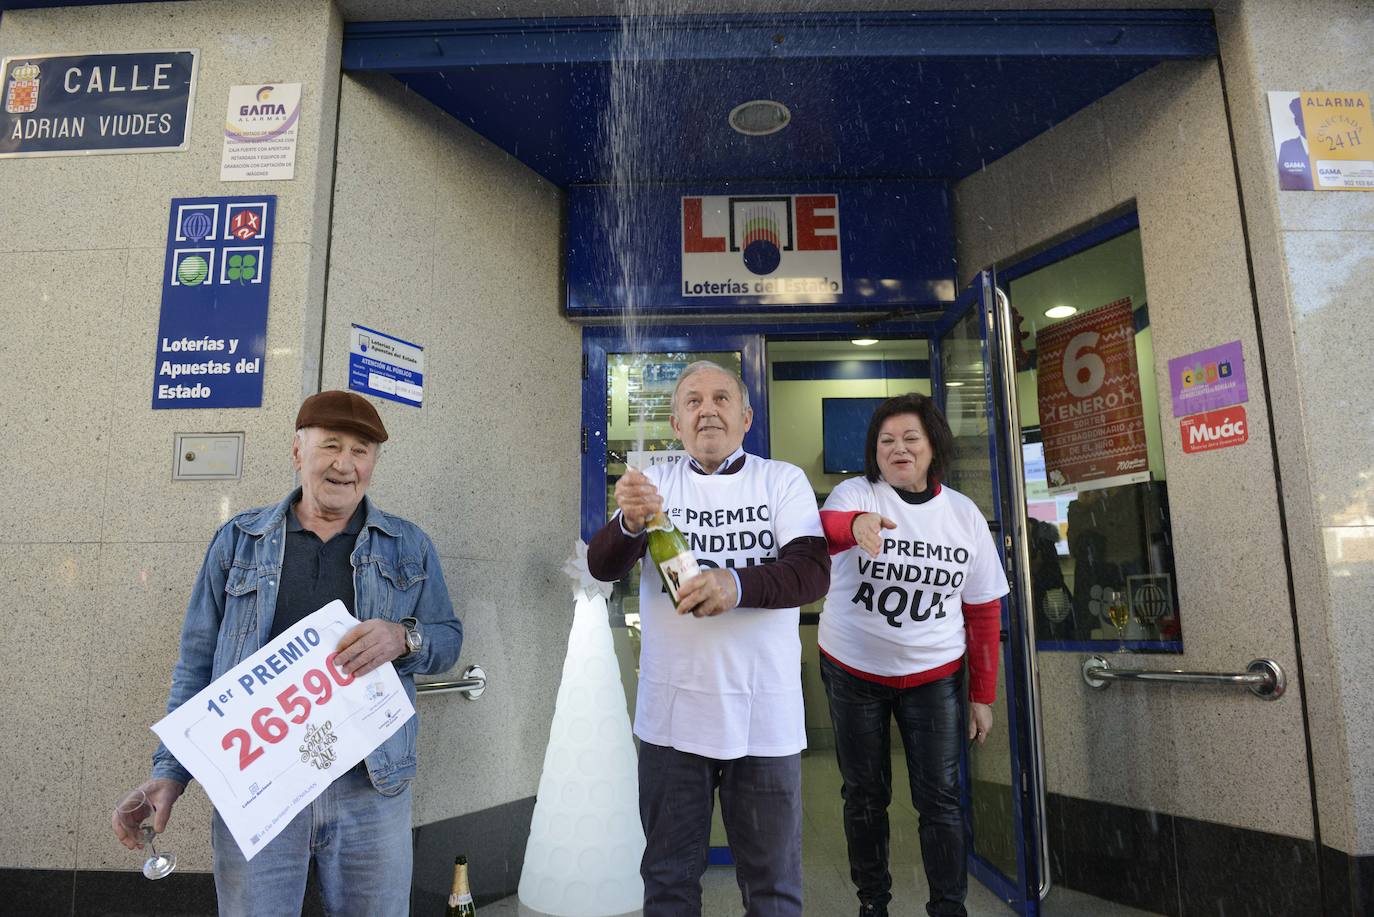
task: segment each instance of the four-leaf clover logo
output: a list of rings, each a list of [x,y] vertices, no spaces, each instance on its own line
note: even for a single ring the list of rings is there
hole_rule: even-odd
[[[253,254],[234,254],[229,256],[227,275],[230,280],[237,280],[242,284],[250,281],[257,275],[257,256]]]

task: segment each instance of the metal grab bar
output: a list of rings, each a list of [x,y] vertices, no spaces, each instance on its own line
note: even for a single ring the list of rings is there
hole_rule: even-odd
[[[1214,685],[1233,685],[1247,688],[1256,696],[1265,700],[1276,700],[1284,695],[1286,687],[1286,674],[1277,661],[1261,658],[1250,662],[1245,673],[1222,673],[1121,669],[1113,669],[1110,662],[1103,656],[1092,656],[1085,659],[1082,666],[1082,674],[1085,682],[1094,689],[1104,689],[1113,681],[1136,682],[1159,682],[1171,684]]]
[[[487,681],[485,673],[480,665],[471,665],[464,672],[463,678],[453,681],[443,681],[420,683],[416,683],[417,694],[438,694],[454,692],[461,692],[470,700],[477,700],[486,689]]]

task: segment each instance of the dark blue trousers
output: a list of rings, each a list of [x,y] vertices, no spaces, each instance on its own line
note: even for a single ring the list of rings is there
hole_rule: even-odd
[[[701,877],[706,867],[715,793],[719,790],[722,816],[747,917],[800,917],[802,910],[800,755],[716,760],[641,741],[638,757],[641,818],[647,842],[640,870],[645,884],[643,917],[701,917]]]
[[[844,799],[844,821],[851,871],[861,903],[884,907],[891,899],[888,810],[892,782],[889,722],[895,717],[905,750],[912,800],[919,817],[919,838],[926,877],[930,888],[928,915],[964,917],[967,886],[966,840],[959,799],[959,768],[965,725],[961,675],[952,675],[916,688],[894,689],[853,676],[822,655],[821,672],[829,701]]]

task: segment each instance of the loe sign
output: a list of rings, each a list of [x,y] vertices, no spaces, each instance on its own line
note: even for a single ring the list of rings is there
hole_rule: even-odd
[[[833,302],[843,291],[838,195],[832,193],[720,196],[684,196],[681,200],[682,297],[734,296],[739,297],[765,297],[774,302]]]

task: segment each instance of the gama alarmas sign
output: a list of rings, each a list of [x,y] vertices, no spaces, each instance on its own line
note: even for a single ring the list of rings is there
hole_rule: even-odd
[[[784,194],[780,195],[686,196],[681,199],[682,293],[684,297],[741,296],[775,297],[787,302],[828,301],[843,292],[838,194]]]

